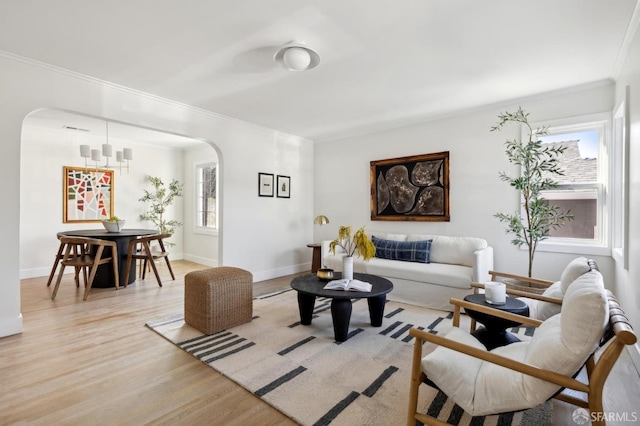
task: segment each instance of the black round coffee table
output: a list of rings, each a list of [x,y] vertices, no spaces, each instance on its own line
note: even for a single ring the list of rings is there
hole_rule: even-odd
[[[352,309],[352,299],[366,298],[368,303],[371,325],[375,327],[381,327],[387,295],[393,288],[393,284],[387,279],[375,275],[358,273],[354,273],[354,279],[367,282],[373,285],[371,292],[332,290],[323,290],[326,282],[317,278],[316,274],[310,273],[293,279],[290,286],[298,292],[298,302],[301,324],[306,325],[311,324],[316,297],[332,298],[331,307],[335,341],[342,342],[348,340],[348,330]],[[333,279],[341,279],[341,272],[336,272]]]
[[[512,343],[521,341],[520,339],[511,333],[507,332],[506,329],[521,325],[521,323],[504,319],[470,309],[464,308],[469,317],[484,325],[471,333],[475,337],[489,350]],[[464,297],[465,301],[484,306],[491,307],[503,311],[525,316],[529,316],[529,307],[525,302],[519,299],[510,297],[506,297],[506,303],[502,305],[491,304],[487,303],[484,294],[472,294]]]

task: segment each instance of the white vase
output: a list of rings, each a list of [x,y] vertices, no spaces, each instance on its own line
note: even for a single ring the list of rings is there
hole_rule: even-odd
[[[353,278],[353,256],[343,256],[343,271],[342,278],[352,280]]]

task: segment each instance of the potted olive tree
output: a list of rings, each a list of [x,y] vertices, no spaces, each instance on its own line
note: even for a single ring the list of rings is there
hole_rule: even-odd
[[[173,204],[176,198],[182,196],[183,186],[179,181],[173,179],[167,188],[160,177],[147,176],[148,180],[153,187],[151,191],[144,189],[144,195],[138,200],[149,204],[146,212],[140,215],[141,220],[149,221],[153,223],[160,233],[167,233],[172,234],[176,228],[183,224],[175,219],[168,219],[165,215],[167,208]]]
[[[549,230],[558,228],[574,218],[570,211],[563,212],[555,205],[550,204],[541,196],[541,192],[550,189],[555,188],[558,184],[554,177],[563,176],[564,172],[559,165],[558,157],[564,153],[567,147],[540,143],[538,137],[548,134],[548,127],[533,129],[528,121],[528,114],[519,107],[515,113],[506,112],[498,116],[499,120],[498,124],[491,128],[491,132],[501,130],[503,126],[512,123],[521,123],[528,130],[528,140],[507,139],[505,152],[510,163],[520,167],[520,174],[512,176],[504,172],[500,172],[500,179],[521,193],[521,210],[514,213],[498,213],[494,216],[507,225],[506,232],[514,235],[511,244],[520,247],[524,245],[528,246],[528,276],[532,277],[532,268],[535,252],[539,242],[547,238]]]

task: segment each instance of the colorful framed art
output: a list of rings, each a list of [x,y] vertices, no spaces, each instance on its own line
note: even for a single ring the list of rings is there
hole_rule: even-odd
[[[114,215],[113,197],[114,193],[114,170],[88,168],[88,169],[69,166],[64,166],[63,179],[63,223],[84,222],[99,222]]]

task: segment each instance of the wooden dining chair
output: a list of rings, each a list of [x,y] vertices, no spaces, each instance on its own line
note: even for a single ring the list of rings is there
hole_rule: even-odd
[[[89,267],[91,269],[85,282],[85,288],[83,300],[86,300],[93,283],[98,267],[103,264],[112,263],[116,290],[119,288],[118,257],[117,252],[117,244],[113,241],[100,239],[79,237],[70,237],[60,236],[61,245],[64,245],[64,253],[60,265],[60,269],[56,283],[52,295],[52,300],[55,299],[64,271],[65,267],[70,266],[75,267],[75,277],[76,285],[79,286],[79,272],[84,270],[85,276]],[[106,255],[104,249],[108,247],[111,248],[111,255]],[[77,247],[80,247],[80,253],[77,252]],[[95,249],[95,254],[90,253]]]
[[[60,242],[59,246],[47,283],[47,287],[50,286],[56,273],[58,267],[60,263],[64,256],[64,251],[66,247],[66,243]],[[83,244],[79,245],[72,245],[72,253],[75,255],[79,255],[84,245]],[[56,234],[58,239],[59,240],[66,235],[62,232]],[[79,278],[78,270],[76,270],[76,285],[79,286]],[[86,285],[87,279],[86,269],[83,269],[84,273],[84,281]]]
[[[125,278],[125,287],[129,281],[131,264],[134,259],[143,261],[142,276],[143,280],[146,275],[147,267],[151,266],[159,286],[162,287],[162,283],[156,266],[155,261],[163,257],[173,280],[176,280],[169,259],[169,254],[166,250],[163,240],[171,237],[172,234],[166,233],[164,234],[157,234],[148,236],[144,236],[130,241],[128,248]],[[160,252],[151,250],[151,243],[156,240],[160,248]]]

